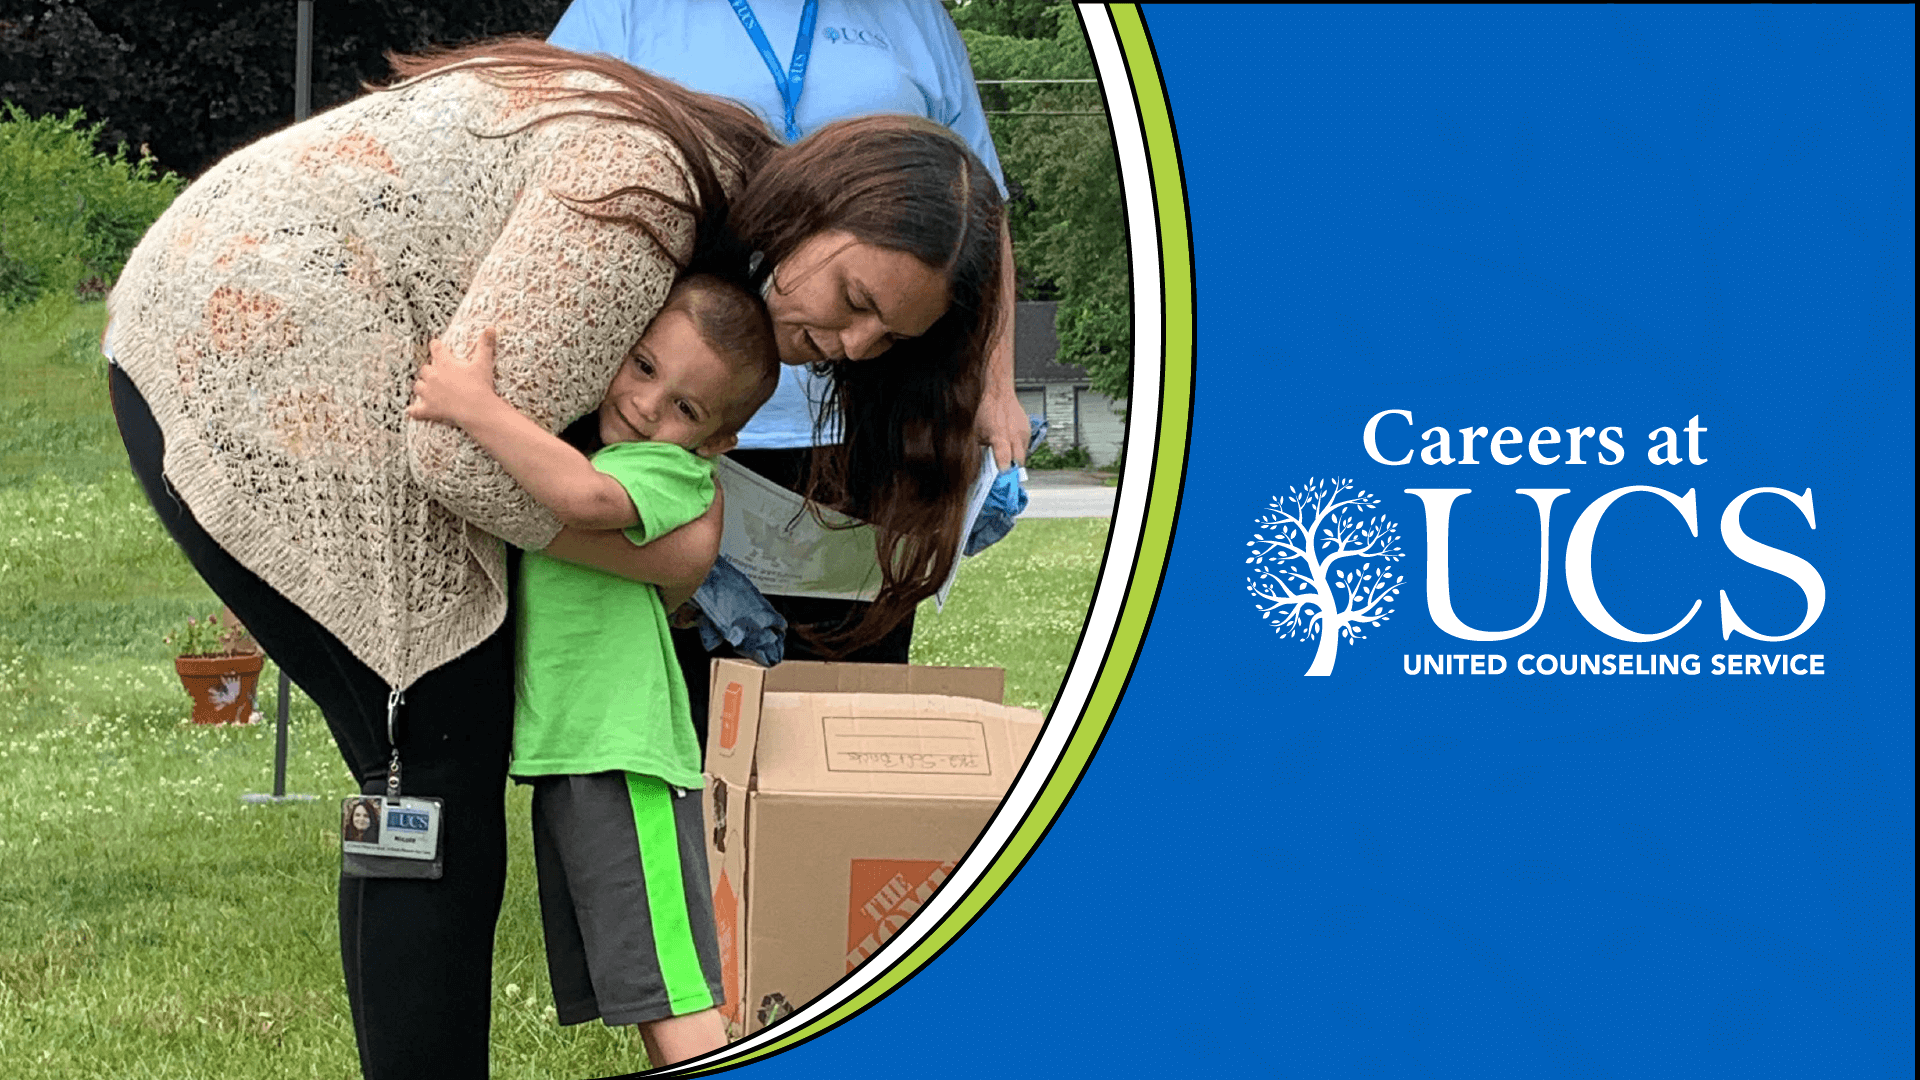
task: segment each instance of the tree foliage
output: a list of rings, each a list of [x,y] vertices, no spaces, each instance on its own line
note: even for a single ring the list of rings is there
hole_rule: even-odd
[[[80,108],[101,125],[102,143],[148,147],[161,166],[192,177],[228,153],[293,120],[297,4],[233,0],[196,0],[192,3],[130,3],[123,0],[0,0],[0,96],[39,116]],[[431,44],[454,45],[508,33],[547,34],[566,6],[566,0],[321,0],[313,5],[312,106],[315,113],[360,94],[363,83],[386,80],[386,50],[409,51]]]
[[[1085,367],[1095,388],[1115,398],[1126,398],[1130,388],[1131,314],[1126,225],[1113,140],[1098,84],[987,84],[979,88],[1012,197],[1009,214],[1023,299],[1058,299],[1059,362]],[[1095,70],[1081,23],[1070,5],[1046,0],[974,0],[950,6],[978,79],[1094,79]]]

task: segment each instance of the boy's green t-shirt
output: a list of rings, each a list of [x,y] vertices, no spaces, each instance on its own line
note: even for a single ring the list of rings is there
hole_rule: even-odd
[[[682,789],[702,786],[702,755],[691,724],[686,685],[674,657],[665,610],[655,587],[530,552],[522,560],[519,580],[515,709],[512,775],[579,775],[618,770],[653,776]],[[636,544],[655,538],[699,517],[710,506],[714,491],[711,462],[670,443],[632,442],[608,446],[592,458],[594,467],[621,482],[633,500],[641,523],[625,532]]]

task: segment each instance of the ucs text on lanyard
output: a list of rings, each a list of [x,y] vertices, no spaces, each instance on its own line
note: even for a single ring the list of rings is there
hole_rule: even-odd
[[[817,0],[807,0],[802,11],[789,70],[783,71],[760,23],[747,0],[730,0],[731,6],[761,55],[772,76],[784,106],[785,136],[788,142],[796,141],[800,134],[795,121],[795,114],[804,84],[817,15]]]

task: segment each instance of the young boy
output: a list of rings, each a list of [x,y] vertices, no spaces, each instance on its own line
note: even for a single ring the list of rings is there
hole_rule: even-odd
[[[528,552],[521,562],[512,776],[532,784],[535,852],[550,975],[560,1023],[638,1024],[654,1068],[683,1060],[725,1045],[717,939],[705,862],[701,803],[702,765],[661,599],[655,587]],[[565,525],[620,530],[641,545],[703,515],[715,495],[710,457],[733,447],[736,432],[773,392],[779,369],[771,327],[761,301],[715,277],[696,275],[679,282],[615,377],[597,414],[604,449],[590,459],[510,406],[493,392],[492,331],[486,333],[471,362],[459,363],[435,341],[408,415],[460,426]]]

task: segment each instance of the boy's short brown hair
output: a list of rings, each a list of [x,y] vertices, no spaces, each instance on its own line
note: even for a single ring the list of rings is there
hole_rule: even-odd
[[[734,435],[772,395],[778,384],[780,364],[771,321],[763,301],[742,287],[713,274],[698,273],[681,278],[673,286],[660,312],[678,311],[688,316],[701,340],[726,362],[742,394],[724,407],[722,424],[716,435]]]

